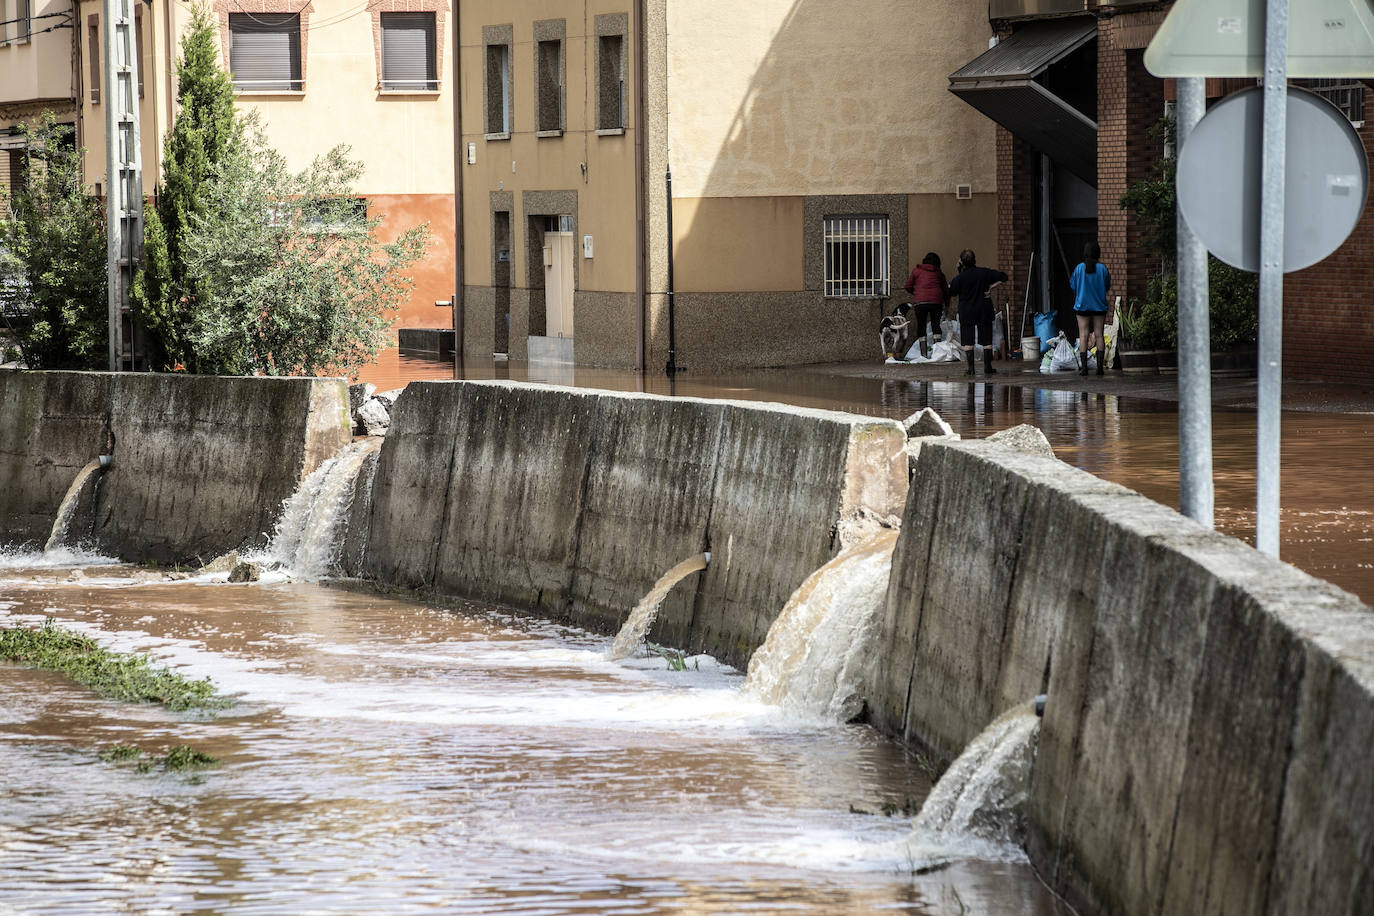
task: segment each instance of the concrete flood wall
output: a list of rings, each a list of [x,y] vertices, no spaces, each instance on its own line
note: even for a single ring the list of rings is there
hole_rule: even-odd
[[[0,371],[0,510],[0,543],[42,543],[47,539],[63,496],[79,470],[98,455],[113,450],[114,466],[103,474],[96,490],[93,523],[86,528],[97,550],[126,559],[168,562],[211,556],[261,540],[304,475],[350,440],[347,389],[342,379],[221,378],[158,374]]]
[[[412,382],[396,406],[373,486],[365,574],[380,580],[535,609],[605,632],[613,632],[662,573],[685,558],[711,548],[713,563],[672,591],[660,612],[654,638],[744,665],[793,590],[837,551],[836,525],[861,509],[894,516],[904,503],[907,477],[903,430],[894,422],[821,411],[493,382]]]
[[[883,730],[956,754],[1001,710],[1041,692],[1049,693],[1031,785],[1029,850],[1046,878],[1086,911],[1134,914],[1374,913],[1374,796],[1374,613],[1350,595],[1131,492],[1051,459],[1017,453],[987,442],[929,444],[920,451],[894,561],[882,636],[870,672],[874,723]]]

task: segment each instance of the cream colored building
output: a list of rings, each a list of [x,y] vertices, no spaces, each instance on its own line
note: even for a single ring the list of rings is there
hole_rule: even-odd
[[[0,185],[9,185],[19,178],[23,143],[18,130],[19,123],[36,120],[45,109],[53,111],[59,122],[75,126],[77,117],[75,80],[76,76],[71,55],[71,23],[75,17],[72,0],[0,0]]]
[[[429,222],[433,236],[427,257],[414,267],[415,289],[397,322],[398,327],[449,328],[452,324],[450,302],[454,287],[453,73],[448,0],[213,0],[210,7],[219,23],[223,66],[233,74],[241,110],[258,110],[269,142],[297,169],[341,142],[366,166],[356,190],[388,239],[421,222]],[[33,5],[34,29],[58,22],[60,29],[0,46],[0,147],[7,143],[7,129],[49,107],[78,128],[78,140],[86,149],[86,179],[99,189],[105,181],[101,0],[0,0],[0,10]],[[139,79],[141,152],[144,194],[151,196],[159,180],[162,144],[176,114],[176,63],[180,38],[191,19],[191,5],[183,0],[138,0],[134,3]]]
[[[747,4],[715,0],[589,0],[578,7],[541,0],[480,0],[460,5],[463,347],[472,358],[498,352],[608,366],[663,368],[671,358],[685,369],[781,365],[876,356],[879,318],[908,297],[903,289],[910,267],[933,249],[950,271],[963,246],[993,255],[996,248],[995,129],[949,93],[947,75],[988,46],[987,8],[956,0],[848,2],[844,0],[761,0]]]

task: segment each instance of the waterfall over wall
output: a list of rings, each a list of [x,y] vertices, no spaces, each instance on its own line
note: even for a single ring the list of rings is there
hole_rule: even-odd
[[[337,569],[360,471],[369,457],[375,454],[383,442],[382,438],[368,438],[351,443],[334,456],[326,460],[303,481],[299,489],[285,501],[282,516],[263,559],[289,569],[299,577],[321,577]]]
[[[83,467],[72,482],[62,500],[50,534],[44,546],[45,554],[65,545],[70,536],[71,525],[78,514],[78,509],[85,500],[85,493],[87,486],[100,469],[100,460],[96,458]]]
[[[771,626],[766,640],[751,658],[744,690],[761,700],[797,712],[844,722],[860,714],[865,704],[861,674],[884,607],[891,568],[891,558],[899,532],[886,529],[850,547],[810,575],[792,595]]]

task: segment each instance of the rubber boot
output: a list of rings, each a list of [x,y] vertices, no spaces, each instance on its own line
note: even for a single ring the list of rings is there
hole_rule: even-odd
[[[994,375],[999,373],[993,366],[992,348],[985,346],[983,350],[985,375]]]
[[[966,377],[973,377],[975,373],[974,351],[971,349],[966,350],[967,368],[963,374]]]
[[[1105,355],[1099,347],[1099,352],[1097,357],[1096,376],[1103,376],[1104,372]]]
[[[1082,377],[1088,375],[1087,358],[1087,353],[1084,351],[1078,351],[1078,357],[1080,366],[1079,373]]]

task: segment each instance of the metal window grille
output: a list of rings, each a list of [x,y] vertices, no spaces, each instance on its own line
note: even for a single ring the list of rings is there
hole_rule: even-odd
[[[431,12],[414,13],[380,13],[382,61],[382,89],[397,91],[438,90],[435,33],[435,14]]]
[[[231,13],[229,17],[230,33],[230,67],[235,88],[241,91],[300,91],[303,87],[300,51],[300,20],[298,14],[262,13]]]
[[[1364,84],[1357,80],[1341,79],[1313,79],[1308,86],[1312,91],[1325,98],[1333,104],[1357,127],[1362,127],[1364,120]]]
[[[867,298],[888,296],[890,286],[889,263],[889,219],[885,216],[846,216],[842,217],[826,217],[824,223],[824,253],[825,257],[824,296],[828,298]]]

